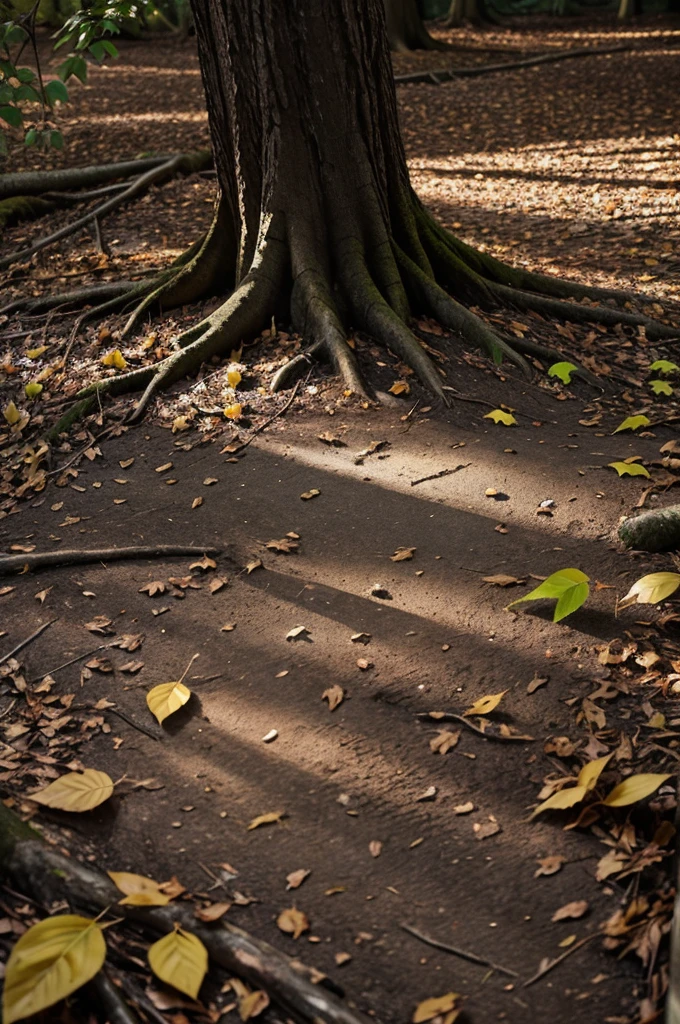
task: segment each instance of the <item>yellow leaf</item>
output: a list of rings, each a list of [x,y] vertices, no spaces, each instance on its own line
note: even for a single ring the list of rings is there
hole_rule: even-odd
[[[389,389],[389,392],[395,395],[408,395],[410,392],[410,386],[406,380],[396,380]]]
[[[456,1008],[456,1003],[459,999],[459,995],[453,992],[449,992],[442,996],[428,999],[419,1003],[414,1012],[412,1018],[412,1024],[422,1024],[438,1016],[448,1013]]]
[[[644,466],[633,463],[621,462],[614,462],[609,464],[608,463],[609,468],[614,468],[620,477],[625,475],[650,477],[650,473]]]
[[[14,425],[21,419],[21,414],[12,400],[11,400],[3,410],[3,414],[5,419],[10,426]]]
[[[47,345],[43,345],[32,349],[27,350],[26,354],[29,359],[34,360],[39,358],[46,352],[48,347]]]
[[[189,429],[191,426],[191,419],[183,414],[174,418],[172,424],[172,433],[180,432]]]
[[[296,940],[300,935],[309,930],[310,926],[309,920],[303,912],[294,907],[282,911],[277,918],[277,924],[281,931],[291,935]]]
[[[315,497],[320,495],[320,490],[316,488],[313,488],[308,491],[300,495],[301,499],[306,500],[310,500]]]
[[[225,407],[223,411],[226,418],[231,419],[237,419],[241,416],[242,410],[242,405],[239,403],[234,403],[226,407]]]
[[[665,599],[675,592],[680,585],[680,574],[671,572],[660,572],[647,575],[635,582],[627,594],[618,604],[618,609],[623,609],[635,603],[650,604],[657,603]]]
[[[583,800],[588,791],[584,785],[577,785],[575,786],[563,789],[553,794],[533,811],[531,818],[546,810],[555,810],[568,809]]]
[[[344,689],[340,686],[336,684],[324,691],[321,699],[328,701],[329,710],[332,711],[340,705],[344,699]]]
[[[584,787],[588,793],[595,787],[600,775],[608,763],[612,756],[612,754],[589,762],[582,767],[578,776],[578,785]]]
[[[614,788],[607,796],[603,802],[606,806],[615,807],[627,806],[645,798],[653,793],[666,781],[671,778],[671,774],[653,774],[639,774],[630,776]]]
[[[14,945],[6,967],[3,1001],[3,1021],[8,1024],[35,1014],[55,1004],[78,989],[93,977],[103,965],[106,953],[106,945],[101,929],[95,921],[75,915],[57,915],[45,919],[27,930]]]
[[[147,954],[151,968],[158,978],[191,998],[196,999],[208,967],[208,953],[202,942],[195,935],[178,928],[159,940],[150,947]]]
[[[395,552],[393,556],[390,556],[390,560],[394,562],[398,562],[412,559],[416,549],[415,547],[400,547]]]
[[[244,1022],[254,1017],[258,1016],[268,1007],[270,1002],[269,997],[265,991],[261,990],[256,990],[238,999],[238,1006],[240,1019]]]
[[[114,788],[113,782],[106,773],[92,769],[86,769],[82,772],[70,772],[57,779],[44,789],[36,793],[30,794],[30,799],[42,805],[65,811],[76,812],[85,812],[97,807],[112,795]]]
[[[115,349],[101,357],[101,364],[108,367],[114,367],[121,370],[125,369],[127,365],[126,361],[119,349]]]
[[[26,395],[30,400],[36,397],[41,393],[43,389],[43,385],[35,381],[27,383],[24,390]]]
[[[636,430],[642,427],[649,426],[651,421],[644,415],[637,415],[625,418],[613,432],[616,433],[628,430]]]
[[[513,415],[500,409],[496,409],[484,415],[484,418],[489,418],[496,424],[502,424],[506,426],[516,425],[517,421]]]
[[[237,369],[233,368],[228,370],[227,375],[227,379],[228,383],[231,388],[236,389],[242,380],[242,375]]]
[[[148,692],[146,698],[148,707],[157,719],[160,724],[170,715],[177,711],[188,702],[191,696],[191,692],[180,680],[157,685]]]
[[[673,387],[666,381],[657,379],[649,381],[649,383],[655,395],[663,394],[670,397],[674,392]]]
[[[120,891],[125,894],[125,898],[118,902],[122,905],[145,906],[166,906],[170,901],[170,897],[161,891],[158,883],[148,877],[126,872],[117,872],[107,871],[109,876]]]
[[[276,823],[281,821],[285,814],[284,810],[283,811],[271,812],[258,816],[250,822],[247,828],[248,831],[252,830],[264,825]]]
[[[507,690],[496,694],[484,696],[478,699],[468,710],[463,713],[464,717],[475,715],[484,715],[488,714],[496,708]]]

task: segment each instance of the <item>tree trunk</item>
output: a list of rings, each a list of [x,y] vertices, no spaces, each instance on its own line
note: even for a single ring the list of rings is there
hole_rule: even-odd
[[[61,421],[66,426],[93,407],[99,393],[122,394],[146,388],[129,420],[138,419],[157,390],[199,369],[202,362],[229,353],[280,316],[309,343],[308,356],[327,357],[353,393],[366,394],[365,385],[348,338],[356,329],[367,333],[406,362],[434,394],[445,400],[442,370],[435,366],[408,326],[412,312],[431,316],[464,340],[484,350],[499,362],[506,357],[530,375],[523,352],[555,360],[558,354],[527,339],[505,340],[463,304],[512,307],[592,322],[646,324],[647,336],[674,336],[674,332],[642,316],[612,308],[557,301],[566,298],[631,298],[628,294],[594,288],[513,268],[469,247],[441,228],[421,204],[411,187],[400,135],[383,0],[285,0],[192,0],[216,168],[221,194],[211,229],[139,304],[124,330],[129,331],[148,307],[187,304],[219,291],[234,290],[222,307],[175,339],[176,351],[157,364],[91,384],[79,393],[77,407]],[[309,361],[304,355],[280,370],[271,385],[275,389],[289,383]],[[110,301],[93,313],[121,307],[137,290]]]
[[[428,32],[425,26],[416,0],[385,0],[387,32],[390,49],[396,52],[405,52],[422,49],[427,50],[443,50],[447,48],[445,44],[433,38]]]

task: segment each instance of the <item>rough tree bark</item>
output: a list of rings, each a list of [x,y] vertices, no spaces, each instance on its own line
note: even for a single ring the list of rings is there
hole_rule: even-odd
[[[309,352],[281,369],[272,383],[274,390],[290,383],[314,357],[326,357],[354,393],[365,394],[366,386],[347,338],[355,329],[365,332],[406,361],[434,394],[445,400],[441,375],[407,325],[412,314],[431,315],[467,343],[481,348],[497,361],[507,358],[530,375],[522,352],[552,358],[556,354],[527,340],[503,338],[467,307],[507,305],[576,320],[646,325],[648,336],[675,336],[673,331],[640,315],[607,306],[583,305],[573,299],[628,300],[631,295],[594,288],[508,266],[469,247],[441,228],[411,189],[399,127],[383,0],[286,0],[192,0],[217,174],[221,193],[212,227],[149,291],[145,282],[91,312],[95,316],[142,299],[125,326],[128,332],[151,307],[166,309],[231,289],[226,302],[175,340],[175,351],[157,364],[88,385],[56,429],[63,429],[93,406],[98,393],[122,394],[145,389],[130,418],[139,418],[158,390],[198,369],[204,360],[229,354],[243,340],[270,325],[272,316],[282,317],[304,336]]]

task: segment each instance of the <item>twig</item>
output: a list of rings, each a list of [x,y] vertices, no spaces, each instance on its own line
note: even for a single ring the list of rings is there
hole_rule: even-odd
[[[160,741],[162,737],[145,726],[138,723],[124,712],[114,706],[104,709],[118,716],[129,725],[155,741]]]
[[[454,468],[445,469],[433,474],[428,475],[417,479],[410,482],[410,486],[415,486],[419,484],[453,474],[462,469],[468,467],[471,463],[460,464]]]
[[[57,617],[40,626],[35,631],[6,654],[0,658],[0,665],[4,664],[17,653],[23,649],[40,635],[55,622],[57,621]]]
[[[605,55],[610,53],[627,51],[631,49],[628,44],[599,48],[576,48],[555,53],[547,53],[537,56],[516,61],[474,66],[465,68],[433,70],[395,76],[394,80],[396,84],[419,83],[439,84],[461,77],[475,77],[497,72],[519,69],[545,63],[550,63],[580,57]]]
[[[495,733],[487,731],[476,726],[468,718],[458,714],[450,712],[443,713],[435,719],[428,712],[416,714],[416,718],[436,723],[444,721],[456,721],[464,725],[470,730],[486,739],[504,742],[529,742],[534,738],[524,735],[505,735],[501,733]]]
[[[595,932],[586,936],[568,948],[561,954],[542,968],[533,976],[523,983],[523,987],[527,987],[539,980],[568,957],[592,939],[598,936],[599,933]]]
[[[139,1019],[129,1006],[125,1002],[118,988],[113,984],[105,970],[101,969],[92,981],[91,986],[101,1007],[105,1014],[105,1018],[108,1024],[139,1024]]]
[[[295,400],[301,382],[298,380],[293,389],[291,396],[279,410],[253,431],[247,440],[236,449],[229,454],[236,454],[248,447],[255,437],[268,427],[274,421],[285,413]]]
[[[112,645],[107,643],[99,645],[93,649],[69,660],[61,664],[55,668],[49,670],[35,677],[28,681],[28,685],[32,685],[38,682],[48,676],[52,676],[57,672],[78,662],[103,649],[107,649]]]
[[[442,942],[428,936],[407,924],[402,924],[401,928],[405,931],[426,944],[434,948],[450,953],[468,961],[482,966],[489,967],[498,972],[510,977],[518,977],[518,973],[499,965],[487,958],[481,957],[476,954]]]
[[[90,563],[99,561],[107,562],[131,559],[156,558],[175,556],[188,556],[217,555],[221,553],[220,549],[209,547],[200,547],[185,545],[162,544],[153,546],[137,546],[83,550],[69,550],[45,552],[32,552],[24,555],[0,556],[0,576],[23,570],[25,568],[31,569],[58,566]]]
[[[10,714],[14,707],[17,701],[17,698],[13,698],[10,702],[8,706],[5,710],[0,713],[0,720]]]

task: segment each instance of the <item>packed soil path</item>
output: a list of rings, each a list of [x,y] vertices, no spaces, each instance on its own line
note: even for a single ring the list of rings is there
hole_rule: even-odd
[[[654,732],[654,714],[675,725],[667,693],[678,633],[652,635],[653,610],[632,607],[616,616],[616,602],[643,573],[673,567],[668,557],[624,555],[613,539],[619,517],[633,509],[649,481],[616,475],[608,463],[638,456],[651,467],[673,426],[652,427],[644,437],[611,433],[631,410],[629,338],[603,333],[610,359],[607,400],[594,411],[590,387],[528,384],[462,357],[449,370],[451,382],[467,399],[442,412],[415,386],[407,399],[386,395],[383,408],[359,408],[323,375],[306,382],[292,408],[239,455],[222,449],[213,425],[200,445],[195,430],[174,435],[155,421],[91,447],[72,473],[0,519],[0,549],[86,548],[188,542],[224,549],[215,567],[190,569],[190,559],[67,567],[0,581],[2,651],[51,618],[58,620],[20,655],[29,684],[53,674],[51,695],[94,715],[71,761],[128,779],[128,790],[87,816],[38,815],[103,869],[137,871],[231,903],[227,918],[334,977],[354,1006],[383,1022],[404,1022],[420,1000],[452,991],[463,994],[466,1019],[475,1024],[631,1020],[655,1002],[634,955],[619,961],[597,936],[528,988],[543,961],[568,951],[624,905],[638,878],[596,880],[597,865],[628,828],[624,812],[619,831],[561,828],[577,816],[528,818],[546,779]],[[680,30],[652,21],[629,35],[645,53],[624,53],[450,84],[400,88],[403,125],[417,189],[444,221],[466,240],[539,268],[613,286],[645,288],[651,301],[673,299],[677,286],[678,77]],[[208,143],[199,74],[190,43],[123,44],[121,61],[78,90],[66,127],[68,163],[132,157],[149,148],[189,150]],[[60,290],[72,274],[104,280],[167,264],[209,220],[214,184],[198,178],[169,184],[105,222],[110,258],[95,255],[85,235],[36,258],[46,286]],[[611,40],[605,25],[461,34],[466,50],[399,58],[399,70],[488,61],[562,45]],[[26,759],[16,771],[4,746],[0,783],[27,813],[36,809],[25,798],[51,772],[13,732],[18,697],[2,684],[0,706],[6,745]],[[577,566],[591,578],[589,603],[563,623],[552,623],[552,604],[505,606],[551,572]],[[462,713],[481,697],[506,691],[491,721],[527,738],[518,741],[484,738],[461,723],[416,718],[428,712]],[[145,705],[149,688],[180,676],[195,653],[187,678],[191,701],[159,728]],[[621,637],[639,647],[627,690],[607,690],[614,675],[601,650]],[[430,947],[403,929],[403,924],[506,969],[505,974]],[[276,927],[280,911],[293,905],[308,915],[311,928],[295,941]],[[6,232],[12,248],[66,221],[64,212]],[[95,330],[74,353],[74,379],[100,365]],[[75,717],[42,734],[37,748],[46,756],[80,728]],[[282,355],[272,339],[253,354],[263,384]],[[514,408],[518,424],[508,429],[483,417],[502,404]],[[92,650],[123,635],[143,635],[138,650]],[[658,635],[664,643],[663,680],[646,670]],[[161,411],[167,426],[191,391],[181,386]],[[445,755],[430,747],[443,728],[461,734]],[[670,771],[678,758],[662,746],[660,761],[635,771]],[[578,346],[588,329],[564,329],[551,340]],[[288,555],[266,545],[291,534],[300,547]],[[585,900],[581,915],[553,921],[556,910]],[[301,868],[311,872],[298,889],[288,892],[286,877]],[[395,376],[388,356],[377,372],[385,392]],[[281,821],[248,830],[255,818],[281,811]],[[233,999],[213,987],[208,998],[217,1010]],[[344,698],[333,711],[322,695],[337,686]],[[500,573],[517,580],[505,588],[483,580]],[[410,559],[392,561],[401,548],[414,548]],[[251,381],[248,400],[264,403]],[[656,977],[656,951],[644,977]],[[26,288],[22,271],[9,284]]]

